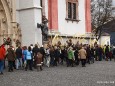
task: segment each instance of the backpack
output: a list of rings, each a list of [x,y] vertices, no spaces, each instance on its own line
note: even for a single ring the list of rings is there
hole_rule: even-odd
[[[26,59],[29,60],[33,59],[32,58],[31,52],[27,51],[26,55]]]

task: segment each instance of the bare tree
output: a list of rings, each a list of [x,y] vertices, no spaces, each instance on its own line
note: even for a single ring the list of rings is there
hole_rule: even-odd
[[[112,13],[112,0],[91,0],[91,8],[92,22],[92,28],[95,30],[92,30],[96,33],[95,34],[96,37],[98,41],[102,33],[103,29],[103,25],[112,20],[113,20]]]

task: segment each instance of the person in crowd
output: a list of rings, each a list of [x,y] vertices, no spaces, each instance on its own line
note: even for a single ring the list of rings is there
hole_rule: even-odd
[[[99,61],[102,61],[103,54],[103,50],[101,46],[99,44],[98,51],[98,55]]]
[[[88,61],[86,62],[90,64],[91,58],[91,54],[90,45],[87,45],[86,49],[87,57],[86,55],[87,60]]]
[[[39,51],[38,45],[36,43],[35,46],[32,51],[33,53],[33,65],[35,69],[36,67],[36,58],[37,54]]]
[[[113,49],[113,58],[115,62],[115,46]]]
[[[94,63],[95,59],[94,61],[95,55],[95,51],[93,46],[91,46],[91,62]]]
[[[33,44],[30,44],[31,50],[33,50]]]
[[[51,61],[50,62],[51,66],[54,66],[54,59],[55,55],[54,54],[54,48],[53,45],[50,49],[50,53]]]
[[[97,55],[99,55],[98,46],[97,44],[95,47],[95,60],[98,61],[99,60],[99,56]]]
[[[25,58],[26,62],[26,66],[25,69],[27,72],[28,66],[30,71],[31,69],[32,71],[32,51],[30,46],[29,46],[27,51],[26,52],[26,60]]]
[[[106,61],[108,61],[109,55],[109,45],[107,45],[105,49],[105,51]]]
[[[87,54],[85,49],[84,48],[83,46],[79,51],[79,57],[81,61],[82,65],[82,67],[87,67],[85,66],[86,62],[86,56]]]
[[[26,66],[26,62],[27,64],[26,59],[27,46],[24,46],[23,49],[22,53],[23,55],[23,63],[24,69]]]
[[[64,56],[64,46],[61,46],[61,51],[60,49],[61,52],[60,54],[61,62],[60,62],[63,66]]]
[[[69,47],[68,52],[68,54],[69,66],[72,66],[73,68],[74,64],[74,55],[73,48],[71,47]]]
[[[59,62],[60,52],[57,46],[54,46],[54,66],[57,66],[58,62]]]
[[[106,56],[105,53],[106,45],[104,45],[103,48],[103,58],[105,61]]]
[[[69,65],[69,63],[67,50],[68,50],[66,46],[64,46],[64,53],[63,51],[64,55],[64,58],[66,62],[67,68]]]
[[[22,61],[22,50],[20,45],[16,50],[15,54],[16,52],[16,68],[18,71],[20,65],[21,69],[23,64]]]
[[[12,46],[10,46],[7,50],[8,54],[7,52],[8,65],[8,68],[9,66],[8,72],[13,72],[13,68],[15,60],[15,53],[13,49],[12,50]]]
[[[33,48],[34,48],[33,44],[30,44],[30,45],[32,52],[32,61],[31,59],[32,67],[34,63],[33,60],[34,59],[33,52]]]
[[[50,49],[47,45],[46,43],[45,53],[46,65],[48,67],[50,67],[50,59],[51,61],[50,54]]]
[[[41,64],[43,65],[44,60],[45,56],[45,51],[43,45],[42,45],[39,50],[40,50],[40,52],[43,56],[42,55],[42,60]]]
[[[2,45],[0,47],[0,75],[3,75],[4,63],[5,56],[6,52],[6,49],[4,47],[6,46]]]
[[[76,47],[75,50],[74,54],[75,58],[75,61],[76,65],[79,65],[79,61],[78,54],[78,47]]]
[[[110,47],[110,50],[108,55],[110,60],[111,62],[112,60],[113,54],[112,50],[113,51],[112,47]]]
[[[13,68],[16,69],[16,57],[15,57],[15,60],[13,61]],[[12,50],[15,52],[15,48],[12,46]],[[15,55],[16,56],[16,55]]]
[[[42,70],[40,71],[44,70],[42,68],[42,61],[43,55],[42,51],[40,51],[37,53],[36,60],[37,71]]]

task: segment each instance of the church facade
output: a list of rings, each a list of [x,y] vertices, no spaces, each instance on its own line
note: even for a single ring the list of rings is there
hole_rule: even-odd
[[[0,0],[0,44],[4,43],[3,42],[3,39],[9,37],[12,39],[12,44],[15,44],[17,41],[18,39],[22,44],[22,46],[27,45],[38,43],[41,45],[42,45],[42,36],[40,28],[37,28],[37,23],[41,23],[42,22],[42,18],[43,14],[48,20],[49,35],[55,35],[57,34],[61,36],[79,36],[91,33],[91,23],[90,0]]]
[[[78,33],[83,34],[92,32],[91,31],[91,14],[90,9],[91,11],[90,4],[90,0],[45,0],[45,14],[49,21],[48,26],[49,26],[49,30],[52,30],[60,32],[62,34],[74,35],[74,34]]]
[[[47,18],[48,18],[49,24],[48,22],[49,32],[51,35],[54,34],[58,33],[59,37],[60,36],[75,37],[86,36],[86,35],[91,33],[91,9],[90,5],[91,1],[89,0],[42,0],[43,6],[42,5],[43,9],[43,15],[44,13]],[[64,37],[64,42],[66,41]]]

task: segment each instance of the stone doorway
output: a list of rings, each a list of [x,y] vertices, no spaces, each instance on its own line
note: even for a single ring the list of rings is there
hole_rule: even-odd
[[[0,0],[0,45],[3,44],[4,40],[3,39],[11,38],[12,42],[11,44],[15,47],[16,47],[16,45],[21,43],[21,35],[22,37],[21,32],[20,26],[16,21],[16,17],[15,19],[16,15],[15,17],[16,13],[16,10],[15,10],[13,5],[15,5],[13,1],[15,0]]]

